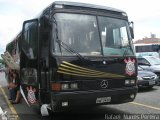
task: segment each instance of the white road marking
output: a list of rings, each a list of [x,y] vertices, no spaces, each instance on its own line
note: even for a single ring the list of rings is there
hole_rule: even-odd
[[[130,104],[132,104],[145,107],[156,110],[160,111],[160,108],[148,105],[140,103],[134,102],[130,102]]]

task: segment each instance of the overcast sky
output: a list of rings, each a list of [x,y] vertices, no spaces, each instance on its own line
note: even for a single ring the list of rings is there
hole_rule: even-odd
[[[160,38],[160,0],[67,0],[67,1],[72,1],[96,4],[106,6],[117,8],[127,12],[129,19],[129,21],[133,21],[134,22],[135,32],[135,39],[133,40],[141,39],[145,37],[150,37],[150,33],[156,34],[157,37]],[[38,14],[46,7],[54,1],[55,0],[0,0],[0,54],[1,54],[5,51],[5,47],[7,43],[11,41],[18,33],[22,28],[22,24],[24,20],[32,19],[33,18]],[[66,1],[64,0],[61,1]]]

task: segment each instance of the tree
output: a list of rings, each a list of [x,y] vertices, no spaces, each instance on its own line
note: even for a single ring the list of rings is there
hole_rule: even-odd
[[[2,59],[0,59],[0,63],[5,64],[4,60]]]

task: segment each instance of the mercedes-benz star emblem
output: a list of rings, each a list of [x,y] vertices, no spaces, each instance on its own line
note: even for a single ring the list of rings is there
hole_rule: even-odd
[[[102,88],[107,88],[108,84],[108,81],[106,80],[102,80],[101,85],[100,83],[101,87]]]

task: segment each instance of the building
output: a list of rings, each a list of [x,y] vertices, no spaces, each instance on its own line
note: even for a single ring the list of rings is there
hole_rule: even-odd
[[[144,39],[140,39],[134,42],[134,44],[160,44],[160,38],[142,38]]]

